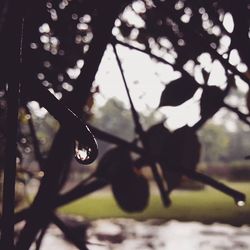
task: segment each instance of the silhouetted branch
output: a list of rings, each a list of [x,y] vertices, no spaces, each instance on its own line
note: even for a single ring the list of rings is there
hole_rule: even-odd
[[[135,144],[131,142],[127,142],[127,141],[121,138],[114,135],[110,134],[95,127],[89,124],[88,125],[88,126],[93,133],[95,137],[101,140],[117,145],[122,146],[136,153],[143,154],[145,154],[144,150],[140,147],[139,147]]]
[[[240,76],[240,78],[244,81],[249,85],[250,85],[250,80],[245,74],[241,72],[234,66],[228,62],[228,60],[223,58],[215,49],[211,47],[210,42],[208,39],[208,37],[203,30],[198,30],[201,32],[199,33],[192,28],[185,24],[181,22],[182,21],[175,16],[176,15],[171,15],[171,12],[168,13],[172,16],[171,17],[178,25],[185,34],[188,34],[188,37],[194,39],[199,39],[201,46],[206,50],[215,58],[219,60],[224,67],[224,68],[229,70],[235,74],[236,75]]]
[[[165,179],[161,177],[161,176],[158,171],[156,163],[153,161],[152,160],[149,164],[149,166],[150,166],[155,180],[160,192],[162,201],[165,207],[170,205],[170,201],[169,197],[168,192],[165,187],[163,182]]]
[[[27,87],[32,90],[33,96],[38,102],[50,112],[50,114],[54,116],[59,122],[61,126],[65,131],[66,133],[71,135],[72,140],[78,140],[85,143],[85,145],[91,149],[91,153],[85,164],[88,164],[92,162],[96,159],[98,152],[97,145],[95,140],[91,132],[86,125],[84,121],[79,118],[75,113],[64,105],[44,87],[40,84],[33,86],[24,86],[24,92]]]
[[[56,199],[54,204],[53,205],[53,209],[54,209],[67,204],[85,196],[90,194],[95,191],[99,190],[105,187],[110,184],[105,180],[101,179],[94,179],[85,185],[81,185],[81,183],[71,190],[64,194],[59,195]],[[32,209],[30,208],[25,208],[15,214],[15,223],[18,223],[30,216],[31,212],[32,214]],[[1,226],[2,228],[3,224],[2,218],[0,218],[0,228]]]
[[[129,101],[131,107],[131,111],[132,113],[133,119],[135,126],[135,131],[140,135],[138,136],[142,139],[143,135],[144,137],[144,132],[139,120],[139,116],[136,110],[132,100],[128,86],[120,60],[117,52],[116,45],[112,43],[114,51],[118,66],[123,80],[124,85]]]
[[[179,71],[180,70],[177,65],[171,63],[161,57],[158,56],[153,54],[150,52],[146,50],[141,49],[124,42],[120,41],[114,37],[112,37],[112,42],[115,43],[119,44],[134,50],[138,51],[142,53],[147,54],[152,58],[157,59],[157,61],[161,62],[165,64],[169,65],[175,69]]]
[[[12,250],[14,247],[14,217],[15,195],[16,160],[17,152],[17,133],[18,111],[20,96],[20,83],[22,80],[21,74],[22,38],[23,34],[22,30],[23,20],[22,3],[19,1],[10,1],[8,11],[6,14],[6,20],[7,24],[4,28],[4,35],[0,38],[4,44],[4,50],[9,54],[5,57],[6,70],[9,72],[5,72],[8,84],[7,97],[7,114],[6,139],[7,139],[5,151],[4,175],[2,209],[2,226],[0,246],[3,249],[8,249]]]
[[[146,152],[148,151],[148,145],[145,131],[144,131],[140,122],[138,113],[135,108],[131,97],[124,73],[122,67],[119,57],[117,52],[115,43],[112,43],[115,55],[118,65],[123,81],[129,101],[130,102],[133,119],[135,126],[135,130],[138,134],[141,141],[144,147]],[[163,203],[167,206],[169,205],[169,199],[167,191],[164,186],[163,181],[164,181],[161,177],[160,173],[158,171],[157,166],[153,160],[149,159],[150,163],[149,165],[150,165],[153,175],[159,189]],[[146,158],[150,158],[150,152],[148,152],[145,156]]]
[[[208,0],[209,1],[203,1],[202,3],[206,9],[207,14],[208,12],[209,17],[213,17],[211,19],[213,20],[214,24],[218,25],[223,32],[225,34],[229,36],[231,36],[231,32],[230,34],[224,26],[223,23],[219,18],[219,14],[217,12],[216,14],[215,8],[216,7],[212,6],[212,2]]]
[[[148,54],[150,57],[155,59],[165,64],[172,66],[175,70],[179,71],[186,76],[191,77],[184,69],[176,64],[172,64],[164,59],[155,55],[152,53],[148,51],[141,49],[138,48],[126,43],[120,41],[115,38],[113,38],[114,42],[116,42],[116,43],[124,46],[134,50],[138,51],[142,53]],[[237,114],[240,119],[245,123],[250,126],[250,122],[247,118],[250,116],[244,114],[237,109],[224,102],[223,105],[224,107],[233,112]],[[207,120],[200,120],[195,126],[196,130],[200,128],[206,121]],[[193,82],[194,80],[200,88],[204,88],[204,85],[200,84],[193,78]]]
[[[84,240],[78,239],[77,237],[70,229],[56,214],[52,214],[51,218],[53,223],[57,226],[72,243],[80,249],[78,250],[88,250],[88,249],[84,243]]]
[[[4,24],[5,24],[8,11],[9,5],[9,1],[5,0],[3,0],[0,5],[0,35],[3,29]]]
[[[242,193],[229,187],[222,183],[217,181],[210,177],[195,171],[184,169],[182,169],[183,173],[183,174],[192,179],[203,183],[208,185],[230,196],[235,200],[236,204],[241,201],[244,202],[245,202],[246,198],[245,194]]]
[[[215,180],[201,173],[188,169],[169,169],[167,170],[177,172],[183,174],[192,179],[201,182],[210,186],[230,196],[237,202],[241,201],[245,202],[245,194],[231,188],[222,183]],[[57,199],[55,203],[55,208],[62,206],[71,202],[75,200],[83,197],[108,185],[110,184],[106,181],[101,179],[96,179],[91,181],[87,184],[82,186],[82,185],[77,186],[72,190],[64,194],[60,195]],[[29,215],[30,211],[29,209],[25,209],[15,214],[15,224],[25,219]],[[146,165],[146,162],[142,159],[142,163]],[[161,165],[165,168],[164,164]]]
[[[57,199],[55,205],[56,207],[64,205],[82,197],[87,195],[104,187],[110,184],[105,180],[100,179],[96,179],[94,180],[93,180],[86,185],[79,185],[72,190],[67,192],[67,193],[60,195]]]
[[[243,113],[238,110],[240,109],[231,106],[225,103],[222,105],[227,108],[229,110],[233,112],[238,115],[238,116],[240,119],[241,120],[246,124],[250,126],[249,115]]]
[[[72,154],[71,154],[73,147],[73,139],[65,128],[65,126],[71,122],[69,118],[64,125],[59,131],[55,137],[49,156],[46,162],[46,168],[47,170],[43,179],[38,193],[34,201],[32,209],[33,211],[24,228],[17,243],[17,249],[22,250],[27,248],[31,245],[32,241],[39,230],[48,216],[54,206],[54,202],[59,190],[58,190],[62,173],[68,169]],[[111,1],[109,8],[103,8],[103,3],[100,3],[94,13],[99,13],[94,16],[91,22],[93,26],[93,38],[89,46],[89,48],[84,59],[84,66],[70,95],[69,98],[65,104],[71,108],[77,115],[81,115],[82,107],[86,102],[90,92],[90,90],[107,44],[110,38],[112,29],[116,18],[121,11],[125,4],[130,1]],[[41,212],[43,215],[43,221],[40,217]],[[52,110],[48,109],[49,113]],[[40,99],[39,102],[44,100]],[[75,130],[73,125],[73,130]]]
[[[42,242],[43,239],[46,233],[47,229],[48,226],[46,225],[45,227],[41,229],[40,233],[37,240],[36,241],[36,250],[40,250],[40,249]]]

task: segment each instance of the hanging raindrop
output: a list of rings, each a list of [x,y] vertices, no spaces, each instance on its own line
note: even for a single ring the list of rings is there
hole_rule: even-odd
[[[241,200],[237,200],[239,201],[236,201],[236,205],[239,207],[243,207],[245,205],[245,201]]]
[[[83,164],[87,163],[86,162],[89,158],[91,149],[87,147],[85,146],[87,145],[83,145],[78,141],[76,139],[75,144],[75,158],[79,163]]]

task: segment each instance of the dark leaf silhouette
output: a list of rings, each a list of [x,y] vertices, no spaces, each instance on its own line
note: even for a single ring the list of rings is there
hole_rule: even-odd
[[[179,186],[182,178],[182,169],[195,169],[200,157],[200,144],[197,135],[193,132],[191,128],[186,126],[176,130],[172,133],[165,127],[163,123],[161,123],[151,127],[147,132],[148,144],[150,152],[155,159],[160,162],[163,168],[163,174],[168,186],[168,192],[170,192],[175,188]]]
[[[198,87],[198,86],[192,78],[184,77],[182,77],[178,79],[166,85],[166,86],[161,96],[159,107],[166,106],[176,106],[180,105],[191,98],[194,94]]]
[[[151,127],[147,132],[148,148],[151,155],[154,159],[160,159],[162,156],[162,152],[166,149],[166,145],[169,145],[168,142],[171,138],[171,134],[169,130],[165,127],[163,123],[159,123]]]
[[[193,132],[191,128],[190,128],[186,126],[174,132],[172,140],[176,142],[176,149],[175,151],[179,160],[178,164],[179,163],[181,168],[190,169],[195,169],[200,157],[200,150],[201,146],[197,136],[195,132]]]
[[[129,151],[121,147],[115,147],[108,151],[102,158],[99,163],[97,168],[96,175],[99,177],[104,178],[112,182],[118,175],[122,175],[127,172],[131,173],[133,164]]]
[[[160,123],[150,128],[147,132],[148,143],[151,155],[155,159],[160,162],[163,168],[163,174],[168,186],[168,190],[169,192],[175,188],[180,184],[182,176],[181,168],[191,169],[195,169],[196,166],[199,160],[200,152],[200,144],[198,140],[197,136],[192,130],[192,129],[186,126],[181,128],[177,130],[172,133],[165,127],[163,123]]]
[[[200,114],[202,118],[207,118],[205,119],[212,117],[221,107],[223,105],[224,93],[219,87],[213,86],[205,86],[201,97],[200,106]]]
[[[171,191],[172,191],[179,186],[180,186],[181,181],[182,177],[182,174],[181,174],[177,172],[168,171],[164,170],[164,177],[167,183],[168,189],[168,191],[169,195]]]
[[[185,126],[172,133],[165,145],[164,157],[164,161],[160,163],[164,166],[165,176],[168,186],[169,191],[170,191],[177,187],[180,183],[182,175],[182,169],[190,169],[194,170],[199,160],[200,154],[200,148],[201,146],[198,140],[197,135],[193,132],[191,128]]]
[[[141,211],[145,209],[148,203],[149,197],[149,186],[147,180],[141,175],[136,172],[130,172],[132,173],[127,173],[123,175],[119,175],[117,178],[112,181],[112,191],[115,198],[119,206],[124,210],[128,212],[137,212]]]
[[[112,190],[114,196],[119,206],[124,210],[130,212],[136,212],[141,211],[147,206],[149,197],[149,186],[147,180],[138,172],[140,171],[133,168],[133,162],[131,158],[130,154],[128,150],[121,147],[116,147],[107,152],[100,161],[96,173],[97,176],[108,180],[111,182]]]

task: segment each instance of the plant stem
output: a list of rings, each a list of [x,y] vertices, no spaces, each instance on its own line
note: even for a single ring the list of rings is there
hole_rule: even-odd
[[[169,205],[169,200],[168,193],[164,185],[164,180],[161,176],[157,168],[157,166],[155,162],[150,156],[150,152],[148,152],[148,147],[147,136],[140,122],[138,113],[137,112],[134,106],[129,90],[128,86],[122,67],[117,51],[116,46],[114,43],[112,43],[115,55],[118,65],[123,81],[130,104],[134,123],[135,125],[135,131],[137,132],[146,152],[145,157],[148,158],[153,175],[160,192],[162,200],[164,205],[167,206]]]
[[[16,0],[12,0],[10,4],[6,18],[6,25],[3,30],[4,35],[5,37],[3,38],[6,52],[4,53],[6,66],[6,80],[8,84],[7,93],[7,133],[6,137],[7,139],[5,151],[4,177],[3,192],[3,200],[2,225],[1,240],[0,244],[2,249],[6,249],[10,250],[14,249],[14,217],[15,195],[16,160],[17,150],[17,133],[18,111],[20,95],[21,70],[22,36],[23,21],[22,12],[22,3]]]

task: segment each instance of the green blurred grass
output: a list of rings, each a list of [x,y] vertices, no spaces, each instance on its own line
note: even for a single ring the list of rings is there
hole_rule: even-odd
[[[111,193],[112,192],[97,192],[86,197],[78,200],[59,209],[60,213],[76,215],[80,215],[88,219],[111,218],[117,217],[130,218],[134,218],[139,220],[143,220],[153,218],[161,218],[167,220],[173,219],[181,221],[199,221],[205,223],[210,223],[217,222],[237,225],[250,224],[250,183],[227,183],[232,187],[246,194],[247,196],[247,201],[245,207],[237,207],[234,203],[233,199],[207,186],[204,190],[198,191],[182,191],[178,190],[173,192],[171,196],[172,200],[172,205],[168,208],[164,208],[157,192],[152,192],[149,205],[142,213],[126,213],[118,207]]]

